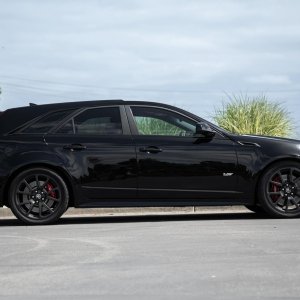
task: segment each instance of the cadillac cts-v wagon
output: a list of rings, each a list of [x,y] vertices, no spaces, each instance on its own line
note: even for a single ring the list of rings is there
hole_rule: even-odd
[[[7,205],[19,219],[28,224],[48,224],[54,222],[70,207],[118,207],[216,205],[244,205],[256,212],[264,212],[275,217],[298,217],[300,213],[300,141],[280,138],[232,134],[214,125],[191,113],[175,107],[159,103],[137,101],[105,100],[38,105],[9,109],[0,114],[0,206]]]

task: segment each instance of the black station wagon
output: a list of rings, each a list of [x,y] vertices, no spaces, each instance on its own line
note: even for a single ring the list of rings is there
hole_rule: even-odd
[[[257,136],[235,135],[220,128],[191,113],[175,107],[158,103],[137,101],[105,100],[38,105],[9,109],[0,114],[0,206],[7,205],[17,217],[28,224],[48,224],[55,221],[70,207],[117,207],[213,205],[244,205],[256,212],[265,212],[274,217],[296,217],[300,215],[300,142],[296,140]]]

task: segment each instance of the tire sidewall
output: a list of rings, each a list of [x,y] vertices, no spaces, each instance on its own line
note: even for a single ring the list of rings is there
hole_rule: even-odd
[[[68,189],[64,181],[60,175],[53,171],[49,169],[45,168],[29,168],[31,169],[24,170],[13,179],[10,185],[9,192],[9,204],[10,208],[16,217],[20,220],[24,222],[29,225],[40,225],[49,224],[54,222],[58,220],[61,216],[68,208],[69,194]],[[61,200],[55,212],[48,217],[44,219],[38,220],[40,219],[33,219],[26,216],[20,212],[17,206],[15,196],[15,190],[21,180],[25,177],[29,175],[36,174],[36,173],[43,174],[50,176],[56,181],[60,189],[61,193]]]

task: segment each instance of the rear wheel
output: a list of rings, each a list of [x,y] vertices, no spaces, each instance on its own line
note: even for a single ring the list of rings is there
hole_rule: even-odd
[[[277,217],[300,217],[300,163],[290,161],[283,161],[274,165],[264,173],[259,184],[258,193],[260,204],[265,211],[272,216]]]
[[[37,225],[49,224],[57,221],[66,210],[68,206],[69,195],[67,187],[63,179],[54,171],[44,168],[32,168],[22,172],[14,178],[10,186],[9,197],[9,204],[12,211],[18,219],[28,224]]]

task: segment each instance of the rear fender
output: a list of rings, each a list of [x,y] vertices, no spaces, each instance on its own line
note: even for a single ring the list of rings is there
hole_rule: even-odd
[[[69,189],[70,195],[70,206],[76,206],[78,202],[81,197],[81,192],[80,185],[76,178],[69,173],[66,163],[59,157],[55,154],[43,151],[29,151],[25,153],[16,154],[11,157],[6,157],[2,166],[1,175],[0,182],[1,180],[0,201],[0,206],[7,205],[8,192],[11,182],[16,175],[26,169],[36,167],[45,167],[51,169],[59,174],[65,181]]]

